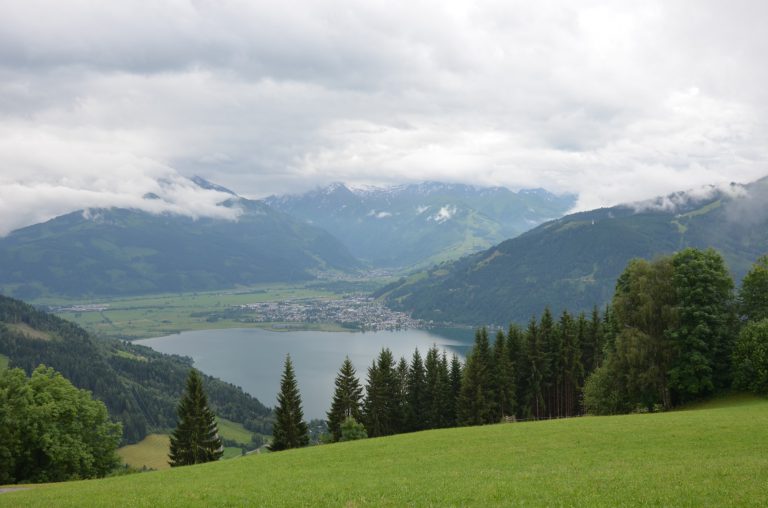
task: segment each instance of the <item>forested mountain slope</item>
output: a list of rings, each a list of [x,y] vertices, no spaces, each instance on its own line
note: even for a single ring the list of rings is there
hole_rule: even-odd
[[[658,255],[671,253],[686,247],[715,248],[723,254],[734,277],[738,282],[757,258],[768,251],[768,178],[744,186],[733,185],[727,189],[710,188],[696,193],[678,193],[646,202],[573,214],[544,224],[516,238],[504,242],[483,252],[441,265],[390,285],[379,292],[393,308],[412,312],[415,317],[472,324],[523,322],[549,305],[555,315],[567,308],[572,311],[586,310],[608,302],[612,295],[616,279],[630,259],[637,257],[650,259]]]
[[[152,431],[166,431],[176,426],[176,406],[183,390],[191,364],[191,359],[157,353],[149,348],[115,340],[95,338],[73,323],[40,311],[22,301],[0,296],[0,354],[10,358],[10,367],[22,367],[28,374],[41,363],[54,368],[78,387],[92,391],[95,397],[103,401],[114,419],[123,423],[125,442],[136,442]],[[205,388],[215,412],[220,416],[244,424],[252,431],[269,433],[271,426],[271,410],[234,385],[204,375]]]
[[[236,221],[210,218],[198,218],[125,209],[103,209],[74,212],[51,220],[15,231],[0,240],[0,292],[26,299],[48,294],[75,296],[138,294],[217,289],[262,282],[307,280],[314,278],[318,271],[354,269],[359,264],[343,245],[327,232],[274,210],[261,202],[234,197],[224,204],[242,210]]]

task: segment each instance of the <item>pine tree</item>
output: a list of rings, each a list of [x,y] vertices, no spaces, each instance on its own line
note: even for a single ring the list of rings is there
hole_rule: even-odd
[[[527,412],[526,397],[529,390],[529,363],[524,332],[516,325],[512,324],[509,328],[507,336],[507,351],[510,361],[510,366],[513,374],[514,394],[516,414],[519,418],[525,418]]]
[[[335,381],[335,390],[330,411],[327,413],[328,421],[328,429],[331,434],[333,441],[339,441],[342,435],[341,431],[341,427],[344,421],[348,418],[352,418],[358,422],[362,421],[362,401],[363,389],[356,375],[356,370],[347,356],[340,369]]]
[[[527,371],[528,377],[527,382],[528,390],[526,396],[526,407],[522,417],[532,416],[538,418],[545,416],[544,387],[545,361],[542,342],[536,317],[531,318],[526,334],[526,353],[528,360],[528,366]]]
[[[438,394],[439,400],[438,404],[440,408],[440,420],[438,426],[442,428],[449,427],[454,425],[453,410],[453,403],[452,387],[449,367],[446,352],[443,350],[440,361],[438,374],[439,384],[439,392]]]
[[[179,421],[170,438],[169,464],[173,467],[196,464],[218,460],[223,455],[223,447],[218,431],[215,416],[208,406],[207,398],[202,387],[202,379],[195,369],[191,369],[187,381],[186,389],[177,409]]]
[[[459,401],[458,419],[460,425],[480,425],[493,422],[492,402],[493,398],[493,392],[491,380],[491,361],[487,330],[483,328],[475,333],[475,343],[465,365]]]
[[[458,425],[458,412],[461,387],[463,376],[463,371],[461,363],[456,354],[452,355],[449,375],[450,381],[450,411],[449,426],[454,426]]]
[[[503,332],[499,330],[496,335],[492,355],[492,386],[494,394],[493,415],[493,420],[499,421],[503,418],[514,414],[515,393],[514,376],[511,363],[508,352],[506,339]]]
[[[425,419],[425,415],[427,407],[427,399],[425,374],[424,365],[418,348],[414,352],[409,370],[408,369],[406,392],[406,419],[405,426],[407,431],[418,431],[427,428]]]
[[[426,395],[425,400],[426,407],[425,416],[425,427],[430,429],[445,427],[450,425],[450,416],[446,417],[446,407],[450,407],[450,382],[447,369],[447,361],[443,355],[442,360],[437,346],[433,345],[429,350],[426,357],[425,366]]]
[[[270,451],[277,451],[305,446],[309,445],[309,433],[307,424],[303,420],[303,411],[301,405],[301,399],[290,356],[287,354],[279,393],[277,397],[278,404],[275,409],[275,415],[276,419],[273,428],[273,440],[270,446]]]
[[[364,423],[370,437],[390,435],[398,432],[401,421],[401,384],[391,350],[385,348],[379,354],[378,361],[374,360],[368,371],[368,378],[366,388],[366,396],[364,404]]]

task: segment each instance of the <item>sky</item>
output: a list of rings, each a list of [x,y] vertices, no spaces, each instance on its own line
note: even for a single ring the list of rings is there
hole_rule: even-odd
[[[638,200],[706,184],[746,183],[768,174],[768,29],[768,2],[761,1],[486,1],[166,0],[0,0],[0,233],[86,207],[118,206],[227,217],[232,212],[217,205],[223,195],[194,187],[186,178],[196,174],[253,199],[281,193],[298,193],[339,180],[352,185],[388,185],[431,180],[579,193],[578,210]],[[141,198],[150,192],[162,197],[161,201]]]

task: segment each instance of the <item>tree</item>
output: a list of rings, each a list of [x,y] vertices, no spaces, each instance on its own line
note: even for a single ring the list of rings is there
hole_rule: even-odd
[[[395,434],[399,429],[401,410],[401,402],[400,381],[391,350],[384,348],[380,353],[378,359],[374,361],[368,371],[368,378],[366,386],[366,397],[364,403],[364,423],[370,437],[375,437]]]
[[[768,255],[764,255],[757,260],[747,275],[744,277],[739,295],[739,314],[747,321],[759,321],[768,318]]]
[[[207,397],[203,390],[201,377],[195,369],[191,369],[187,379],[186,390],[182,397],[177,410],[179,421],[170,438],[169,464],[173,467],[197,464],[218,460],[223,455],[223,445],[218,433],[215,416],[208,406]]]
[[[747,390],[762,395],[768,394],[768,318],[757,322],[751,322],[744,326],[735,345],[733,355],[734,387],[741,390]]]
[[[309,442],[309,433],[307,424],[303,421],[303,411],[301,405],[301,399],[290,356],[287,354],[281,381],[281,386],[277,398],[278,403],[275,409],[275,422],[273,428],[273,439],[270,447],[270,451],[276,451],[307,446]]]
[[[356,371],[349,358],[346,357],[335,380],[335,390],[330,411],[327,413],[328,421],[328,427],[334,441],[339,441],[342,436],[342,424],[346,419],[351,418],[357,421],[361,421],[362,417],[362,403],[363,389],[356,375]]]
[[[527,377],[525,384],[528,388],[525,398],[526,403],[521,415],[524,418],[531,416],[535,418],[541,418],[545,415],[544,387],[545,361],[541,336],[536,317],[532,316],[526,334],[525,346],[527,362],[527,367],[525,370]]]
[[[342,423],[340,427],[341,429],[341,436],[339,441],[348,441],[368,438],[366,430],[363,424],[358,422],[352,417],[347,417]]]
[[[491,361],[490,350],[487,332],[486,328],[482,328],[475,333],[475,344],[465,364],[459,401],[459,410],[458,419],[460,425],[481,425],[493,422],[492,404],[493,394],[491,380]]]
[[[673,353],[669,372],[670,386],[676,403],[682,403],[701,396],[709,394],[730,384],[729,374],[735,318],[733,295],[733,283],[721,255],[712,249],[704,251],[688,248],[676,254],[672,260],[674,270],[672,280],[676,295],[678,314],[678,325],[668,333]]]
[[[498,330],[496,336],[492,352],[492,366],[491,381],[494,398],[493,409],[493,419],[498,422],[503,418],[514,414],[515,396],[515,381],[514,374],[507,347],[507,341],[502,330]]]
[[[458,413],[459,401],[463,376],[463,369],[460,361],[456,354],[453,354],[451,360],[449,376],[450,382],[450,421],[449,425],[454,426],[458,425]]]
[[[432,345],[427,353],[425,363],[425,409],[424,416],[425,422],[424,426],[429,429],[450,426],[450,413],[445,409],[450,407],[450,382],[446,358],[442,354],[442,358],[436,345]]]
[[[0,372],[0,484],[19,482],[29,483],[62,481],[87,478],[103,477],[117,466],[119,459],[116,452],[122,431],[120,425],[110,422],[105,405],[101,401],[93,400],[88,391],[78,389],[53,369],[40,364],[29,379],[22,369],[11,369]]]
[[[415,349],[407,376],[406,387],[406,408],[405,427],[407,431],[418,431],[427,428],[426,416],[427,404],[427,389],[424,365],[418,349]]]

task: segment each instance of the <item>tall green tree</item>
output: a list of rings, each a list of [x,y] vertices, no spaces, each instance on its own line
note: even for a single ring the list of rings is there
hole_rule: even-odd
[[[309,429],[304,419],[301,399],[290,355],[286,355],[283,374],[282,374],[280,390],[277,397],[277,405],[275,409],[275,422],[273,426],[273,439],[270,447],[270,451],[276,451],[307,446],[309,442]]]
[[[407,377],[406,402],[406,419],[405,426],[407,431],[417,431],[429,427],[426,421],[427,403],[427,388],[424,364],[418,349],[414,351]]]
[[[768,255],[764,255],[757,260],[751,269],[743,279],[741,288],[739,294],[738,304],[739,312],[744,320],[754,322],[768,318]]]
[[[458,417],[459,401],[461,392],[461,388],[463,376],[463,367],[457,355],[453,354],[451,359],[449,376],[450,380],[450,399],[451,403],[450,408],[450,421],[449,426],[454,426],[458,425]]]
[[[427,352],[425,363],[425,428],[438,428],[445,427],[450,425],[450,419],[445,407],[450,407],[450,383],[445,356],[441,356],[437,346],[433,344]]]
[[[668,331],[673,355],[669,372],[670,385],[676,404],[709,394],[730,384],[732,341],[735,333],[735,311],[732,279],[721,255],[712,249],[704,251],[688,248],[674,255],[672,261],[674,269],[672,282],[676,293],[678,316],[678,325]]]
[[[507,348],[507,340],[502,330],[498,330],[495,339],[492,351],[492,367],[491,380],[493,393],[492,420],[499,421],[505,417],[510,416],[515,414],[515,380],[512,365]]]
[[[583,381],[583,370],[581,345],[579,339],[578,323],[574,322],[570,314],[564,311],[559,322],[558,330],[560,334],[561,354],[561,372],[559,378],[561,387],[559,391],[560,395],[560,405],[557,416],[572,416],[578,413],[578,403],[579,395]],[[582,322],[585,321],[582,314]]]
[[[528,381],[529,377],[529,362],[525,334],[517,325],[513,324],[508,328],[507,339],[507,350],[513,375],[515,410],[516,415],[520,418],[524,418],[528,412],[527,405],[527,396],[529,389]]]
[[[537,418],[545,417],[544,384],[544,378],[546,371],[544,348],[541,337],[537,320],[534,315],[529,322],[525,337],[527,364],[527,370],[528,378],[526,382],[528,390],[525,396],[526,403],[521,415],[524,419],[530,417]]]
[[[223,455],[223,445],[218,433],[215,416],[208,406],[207,397],[203,389],[201,377],[195,369],[191,369],[187,378],[186,389],[179,403],[177,411],[179,421],[170,438],[169,464],[173,467],[196,464],[218,460]]]
[[[119,463],[116,451],[121,435],[121,426],[110,421],[104,403],[93,399],[88,391],[78,389],[53,369],[40,364],[29,379],[22,369],[8,369],[0,372],[0,484],[52,482],[89,478],[103,477]]]
[[[481,425],[493,422],[493,393],[491,379],[491,356],[487,332],[486,328],[482,328],[476,332],[474,346],[465,364],[459,401],[459,413],[458,417],[460,425]]]
[[[598,307],[594,306],[588,323],[582,314],[580,317],[578,325],[582,338],[582,347],[583,355],[582,362],[584,370],[587,375],[596,369],[602,364],[604,351],[604,347],[606,335]]]
[[[398,373],[391,350],[384,348],[368,370],[368,377],[366,387],[366,397],[364,403],[364,421],[369,437],[376,437],[394,434],[400,430],[401,406],[402,395],[401,388],[402,382]]]
[[[742,329],[733,351],[734,387],[740,390],[745,390],[762,395],[768,394],[768,318],[759,321],[747,323]]]
[[[341,426],[347,418],[351,418],[358,422],[362,422],[362,407],[363,389],[356,375],[356,371],[348,356],[346,357],[335,380],[335,389],[330,410],[327,414],[328,420],[328,428],[334,442],[340,440],[342,436],[342,432]]]
[[[551,417],[556,415],[558,404],[558,378],[561,371],[561,365],[560,336],[556,329],[556,324],[549,308],[545,306],[539,325],[539,337],[540,350],[542,357],[542,383],[544,391],[545,408],[545,415]]]

